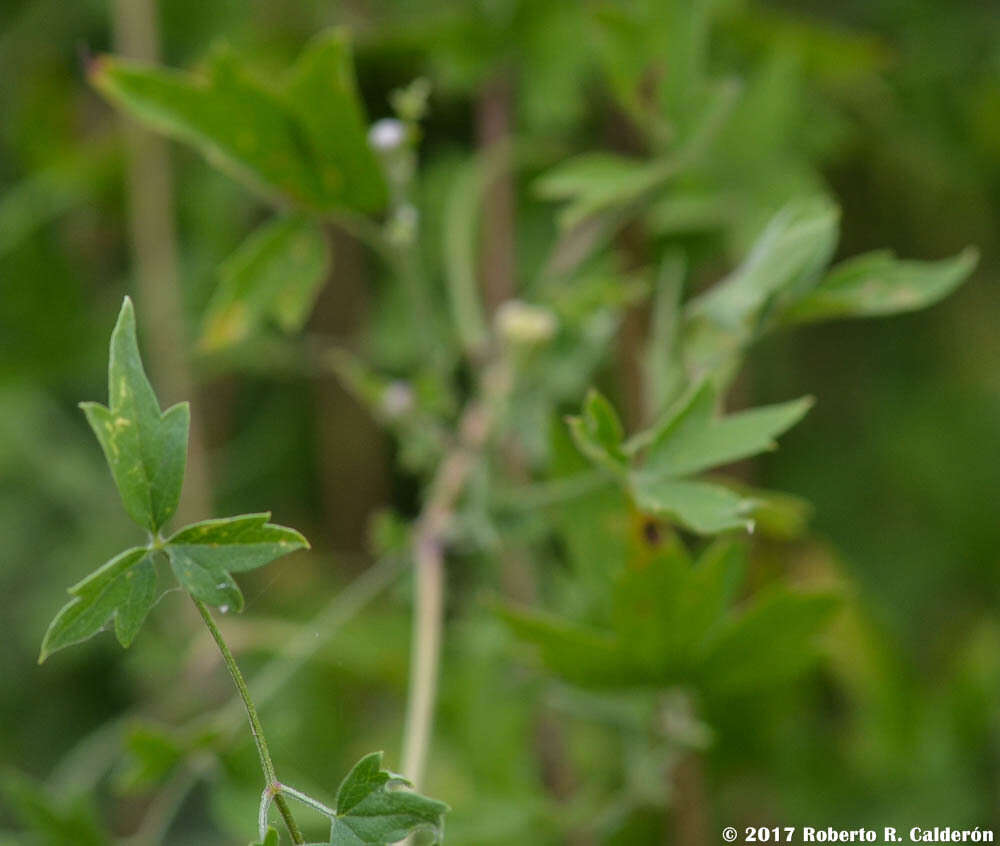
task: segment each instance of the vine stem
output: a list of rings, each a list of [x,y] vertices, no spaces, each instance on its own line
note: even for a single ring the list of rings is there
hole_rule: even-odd
[[[467,406],[461,417],[457,442],[441,463],[431,484],[429,497],[416,523],[413,541],[415,588],[409,688],[401,770],[417,789],[423,777],[431,737],[439,671],[444,609],[444,543],[453,518],[456,504],[492,430],[498,408],[510,388],[511,374],[507,362],[500,360],[486,369],[483,376],[481,396]]]
[[[281,785],[278,781],[274,765],[257,711],[246,682],[227,643],[204,602],[192,596],[192,600],[198,610],[217,645],[246,710],[252,736],[257,749],[266,784],[265,791],[273,792],[273,801],[283,819],[294,844],[303,844],[305,841],[287,803],[280,792]]]

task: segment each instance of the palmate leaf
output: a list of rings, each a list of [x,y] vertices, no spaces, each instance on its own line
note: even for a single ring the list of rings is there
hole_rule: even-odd
[[[775,438],[799,421],[813,404],[810,398],[753,409],[722,417],[716,415],[717,394],[711,382],[706,382],[661,423],[645,436],[645,461],[630,475],[630,487],[637,505],[648,513],[669,516],[697,533],[712,534],[738,528],[751,528],[754,501],[718,484],[690,480],[686,477],[773,449]]]
[[[368,754],[357,762],[340,785],[336,799],[336,809],[332,816],[329,846],[383,846],[401,841],[418,831],[431,834],[434,844],[443,841],[443,817],[450,810],[447,804],[427,797],[408,789],[409,783],[403,776],[382,769],[382,751]],[[263,839],[257,841],[249,846],[278,846],[280,841],[277,831],[270,826]]]
[[[589,627],[533,609],[509,605],[500,605],[499,614],[519,639],[536,647],[543,666],[560,679],[587,689],[629,688],[689,684],[720,700],[792,680],[811,666],[820,654],[816,642],[840,601],[835,594],[774,588],[736,610],[732,606],[745,571],[745,553],[741,545],[728,541],[716,541],[693,564],[678,539],[667,539],[650,549],[634,543],[625,569],[617,578],[613,592],[613,614],[608,628]]]
[[[799,421],[813,403],[810,398],[753,409],[722,417],[715,414],[718,399],[716,389],[708,380],[682,400],[656,426],[624,443],[622,426],[609,402],[592,390],[579,417],[569,419],[570,430],[580,451],[596,464],[620,473],[634,502],[645,513],[669,517],[697,534],[712,534],[741,528],[752,529],[753,500],[721,485],[690,478],[701,472],[737,461],[774,448],[774,438]],[[634,462],[630,470],[627,461],[641,455],[643,460]]]
[[[90,638],[112,621],[119,643],[128,648],[159,595],[156,560],[165,554],[182,586],[193,596],[212,605],[242,609],[243,598],[230,573],[249,571],[309,544],[296,530],[269,524],[267,513],[204,521],[183,528],[164,541],[159,530],[176,510],[186,461],[188,410],[186,403],[161,414],[155,394],[146,377],[138,351],[132,302],[126,297],[112,335],[109,366],[110,408],[91,403],[83,406],[101,444],[129,515],[150,532],[148,546],[127,549],[69,589],[73,598],[58,613],[44,636],[39,662],[55,651]]]
[[[255,569],[296,550],[310,546],[300,533],[292,529],[268,523],[270,512],[204,521],[185,527],[169,538],[165,546],[174,574],[188,592],[207,604],[243,610],[243,597],[231,574]]]
[[[343,32],[334,31],[322,34],[308,46],[284,79],[270,86],[253,74],[230,52],[223,51],[214,56],[206,77],[142,65],[113,57],[103,57],[95,62],[90,77],[95,86],[109,99],[156,130],[196,146],[209,160],[271,197],[289,199],[302,208],[323,212],[346,207],[368,212],[379,210],[386,200],[386,189],[380,166],[368,146],[366,119],[355,87],[349,47]]]
[[[395,843],[418,831],[430,832],[438,843],[443,838],[443,816],[449,809],[446,804],[406,789],[406,779],[381,768],[383,752],[374,752],[362,758],[344,779],[338,791],[336,803],[337,817],[332,821],[330,841],[331,846],[360,846],[364,844],[384,844]]]
[[[109,361],[109,408],[96,403],[82,403],[81,407],[100,443],[127,512],[141,526],[155,533],[173,516],[179,500],[185,468],[189,423],[189,405],[181,402],[162,413],[144,370],[137,344],[134,309],[131,300],[126,296],[111,338]]]
[[[40,664],[52,653],[67,646],[84,641],[101,631],[113,617],[116,637],[124,648],[129,646],[158,597],[156,570],[150,549],[137,547],[127,550],[114,558],[68,590],[74,597],[60,611],[50,625],[43,640],[39,661]]]

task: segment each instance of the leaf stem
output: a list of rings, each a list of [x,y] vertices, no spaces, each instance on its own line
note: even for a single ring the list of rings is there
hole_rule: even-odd
[[[281,784],[279,788],[280,793],[283,793],[329,818],[334,820],[337,816],[337,811],[310,796],[287,785]]]
[[[246,682],[227,643],[204,602],[192,596],[192,600],[198,610],[217,645],[246,710],[252,736],[257,749],[266,784],[265,792],[270,791],[274,792],[274,803],[283,819],[293,842],[297,844],[304,844],[304,839],[283,796],[278,792],[280,785],[257,711]]]

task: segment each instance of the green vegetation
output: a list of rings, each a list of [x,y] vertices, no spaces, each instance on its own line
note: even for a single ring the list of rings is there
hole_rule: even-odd
[[[11,649],[0,667],[18,683],[1,696],[0,844],[365,843],[576,844],[717,843],[723,826],[996,825],[1000,743],[994,711],[1000,684],[995,461],[995,300],[989,289],[1000,200],[996,22],[969,5],[910,16],[886,0],[805,15],[774,4],[645,0],[622,2],[383,3],[363,11],[274,4],[161,4],[162,62],[154,3],[75,8],[49,33],[46,0],[26,0],[0,18],[18,81],[1,97],[0,172],[13,178],[0,196],[0,255],[9,303],[0,322],[11,359],[0,389],[0,518],[6,531]],[[81,403],[123,508],[73,403],[99,386],[106,327],[126,292],[111,339],[107,404]],[[113,31],[115,49],[89,59],[78,85],[62,52],[75,38],[104,46]],[[42,637],[57,606],[52,586],[76,582]],[[50,56],[25,50],[45,37],[58,47]],[[223,667],[237,690],[227,703]]]

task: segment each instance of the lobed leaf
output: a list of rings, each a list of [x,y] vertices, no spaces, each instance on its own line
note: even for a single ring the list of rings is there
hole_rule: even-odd
[[[135,547],[120,554],[68,590],[74,596],[59,612],[50,625],[43,640],[39,661],[40,664],[53,652],[88,639],[102,630],[110,620],[114,619],[116,637],[124,648],[129,646],[149,611],[157,600],[157,575],[149,548]]]
[[[337,816],[332,820],[330,846],[358,846],[362,844],[384,844],[397,842],[418,831],[428,831],[438,843],[443,837],[443,816],[449,809],[446,804],[406,789],[407,779],[381,768],[383,752],[375,752],[364,757],[355,765],[339,786],[336,803]]]
[[[109,362],[109,408],[93,402],[80,404],[100,443],[126,510],[138,524],[155,533],[174,515],[179,501],[185,468],[189,425],[189,405],[183,402],[161,413],[156,397],[144,371],[137,344],[134,309],[131,300],[126,296],[111,338]]]
[[[722,417],[714,415],[718,400],[716,389],[710,382],[704,382],[679,408],[654,430],[654,436],[647,449],[643,472],[652,476],[661,475],[675,477],[691,475],[715,467],[731,463],[776,448],[775,438],[797,423],[811,407],[813,400],[807,397],[784,403],[761,407]]]
[[[231,607],[238,611],[243,609],[243,596],[230,573],[255,569],[296,550],[310,546],[300,533],[292,529],[268,523],[270,512],[204,521],[190,525],[180,530],[167,540],[165,549],[176,577],[191,594],[210,605]]]
[[[216,53],[205,77],[106,56],[97,60],[89,77],[104,96],[157,131],[194,146],[214,164],[268,196],[282,195],[311,208],[322,202],[316,178],[303,154],[299,130],[290,118],[281,97],[252,78],[240,61],[228,50]]]
[[[565,681],[588,689],[661,687],[665,685],[692,684],[713,697],[723,700],[788,681],[809,668],[820,655],[816,642],[840,602],[835,594],[797,592],[781,587],[771,588],[735,614],[731,607],[745,573],[745,548],[740,544],[722,540],[708,547],[693,565],[677,537],[633,544],[626,567],[614,583],[611,628],[595,629],[533,609],[502,605],[497,611],[516,637],[537,647],[546,669]]]
[[[270,221],[256,230],[220,268],[220,282],[206,311],[200,341],[201,348],[216,350],[244,341],[266,320],[271,319],[288,333],[301,328],[329,271],[332,256],[318,224],[300,215],[288,215]]]
[[[376,212],[385,203],[386,191],[381,169],[367,143],[365,118],[355,87],[347,44],[342,34],[334,31],[320,36],[304,52],[281,85],[271,87],[254,76],[229,50],[216,53],[205,77],[102,56],[94,65],[90,77],[95,86],[108,98],[154,129],[195,146],[211,161],[268,196],[289,199],[304,208],[324,212],[346,207]]]

